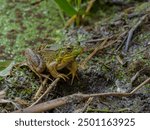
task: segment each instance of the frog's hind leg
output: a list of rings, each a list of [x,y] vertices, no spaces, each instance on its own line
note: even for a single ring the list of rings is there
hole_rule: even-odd
[[[47,67],[51,75],[55,78],[61,78],[65,80],[66,82],[66,79],[69,79],[67,75],[57,72],[57,64],[59,64],[55,61],[53,62],[52,62],[48,64],[47,63]]]
[[[73,62],[67,66],[67,69],[70,71],[68,75],[70,75],[71,73],[72,77],[71,84],[72,84],[75,77],[75,75],[78,79],[77,72],[76,74],[78,67],[78,65],[76,61]]]

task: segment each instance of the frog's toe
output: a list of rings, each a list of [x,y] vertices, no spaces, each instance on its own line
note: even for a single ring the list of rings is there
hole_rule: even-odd
[[[67,75],[63,74],[59,74],[58,77],[61,78],[66,81],[66,79],[69,79]]]
[[[72,85],[75,78],[76,76],[78,80],[79,79],[77,73],[72,71],[73,72],[71,72],[67,75],[72,75],[71,84]]]

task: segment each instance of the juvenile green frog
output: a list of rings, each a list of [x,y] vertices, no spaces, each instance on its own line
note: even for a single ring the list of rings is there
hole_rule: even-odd
[[[76,61],[76,57],[82,53],[83,49],[79,46],[69,46],[59,47],[56,45],[52,45],[49,47],[45,45],[46,46],[39,47],[39,48],[35,50],[29,49],[31,48],[26,49],[25,54],[27,60],[27,64],[33,72],[35,72],[40,78],[41,76],[41,74],[47,69],[52,76],[52,77],[57,78],[61,78],[65,80],[68,79],[68,75],[72,74],[72,78],[71,83],[72,83],[76,74],[76,72],[78,68],[77,62]],[[59,73],[58,71],[63,69],[66,68],[70,71],[69,72],[67,75],[62,73]]]

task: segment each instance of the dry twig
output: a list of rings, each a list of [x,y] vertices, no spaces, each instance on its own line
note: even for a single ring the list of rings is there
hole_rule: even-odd
[[[14,107],[15,108],[20,109],[20,108],[19,104],[16,103],[10,100],[2,99],[0,99],[0,104],[2,104],[11,103]]]
[[[84,69],[87,62],[100,50],[106,47],[103,45],[106,43],[108,39],[106,39],[98,46],[100,47],[96,47],[92,53],[81,63],[80,67]]]
[[[135,30],[137,30],[137,29],[141,24],[147,16],[148,15],[146,15],[142,16],[142,18],[136,23],[138,24],[136,24],[132,27],[128,33],[128,37],[126,42],[125,45],[125,53],[128,51],[131,40],[133,36],[133,32],[134,34]]]
[[[81,63],[80,67],[83,69],[84,69],[87,63],[97,52],[110,46],[117,42],[119,38],[118,38],[115,40],[113,40],[108,42],[108,38],[106,38],[99,46],[95,48],[93,52]],[[107,45],[106,43],[107,41]]]
[[[41,84],[33,99],[37,99],[39,96],[41,92],[46,84],[48,80],[48,78],[45,78],[43,82],[42,84],[41,82]]]
[[[86,9],[85,14],[83,14],[82,19],[84,19],[86,14],[89,13],[89,12],[91,9],[93,5],[96,0],[90,0],[88,3],[88,5]]]
[[[56,85],[60,79],[61,78],[56,78],[49,86],[46,91],[45,91],[43,95],[40,96],[30,107],[34,106],[36,104],[47,94],[52,90],[52,87],[53,89],[55,85],[56,87]]]
[[[80,113],[81,113],[85,112],[88,107],[93,100],[93,97],[90,97],[87,101],[83,108],[75,112]]]
[[[13,112],[15,113],[25,112],[23,113],[31,112],[42,112],[50,110],[55,108],[66,104],[70,102],[72,102],[72,100],[76,100],[80,101],[85,100],[91,97],[104,97],[108,96],[123,97],[127,97],[132,95],[146,84],[150,82],[150,77],[147,79],[135,88],[135,89],[128,93],[124,93],[112,92],[104,93],[88,94],[84,94],[80,93],[74,94],[60,98],[49,101],[35,105],[35,106],[24,108],[26,109],[20,109],[16,111]]]

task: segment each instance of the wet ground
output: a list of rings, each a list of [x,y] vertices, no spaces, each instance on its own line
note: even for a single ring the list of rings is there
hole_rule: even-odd
[[[87,63],[84,69],[79,67],[78,72],[78,80],[77,77],[72,85],[70,80],[66,81],[61,80],[53,90],[47,96],[42,99],[42,102],[77,93],[91,94],[96,93],[119,92],[129,92],[150,77],[150,6],[150,2],[143,2],[136,5],[132,4],[130,8],[126,6],[120,9],[120,12],[115,14],[100,21],[96,21],[92,26],[91,23],[87,26],[68,30],[50,35],[49,34],[52,28],[47,29],[47,27],[54,26],[54,23],[44,21],[51,19],[48,12],[45,11],[47,8],[44,2],[39,5],[31,8],[29,8],[29,1],[21,2],[22,7],[15,5],[20,2],[9,1],[3,8],[8,11],[8,15],[13,9],[15,13],[15,17],[12,18],[12,25],[17,19],[15,26],[10,25],[10,27],[5,23],[3,27],[0,27],[5,31],[0,35],[4,44],[0,44],[0,54],[4,54],[4,50],[6,55],[0,55],[2,59],[7,59],[11,60],[17,56],[17,54],[22,54],[27,46],[31,46],[35,44],[39,44],[45,42],[50,42],[53,40],[61,42],[75,44],[73,43],[80,42],[81,47],[82,46],[88,50],[76,59],[81,66],[83,61],[93,50],[93,49],[101,45],[103,40],[100,40],[108,38],[107,42],[108,46],[98,51]],[[0,79],[0,91],[7,88],[6,97],[4,98],[19,104],[19,108],[24,108],[28,106],[32,103],[32,99],[40,85],[40,79],[27,67],[24,66],[18,69],[13,68],[12,74],[3,79]],[[94,97],[93,99],[84,112],[141,112],[139,113],[150,112],[150,84],[148,83],[135,93],[129,97],[115,97],[111,96],[101,97]],[[81,101],[77,101],[75,100],[65,105],[49,111],[47,112],[77,112],[85,106],[87,100]],[[18,109],[10,103],[0,104],[0,112],[10,112]],[[144,17],[140,24],[134,32],[128,48],[126,43],[128,38],[129,31]],[[5,49],[8,41],[8,46],[12,45],[14,49],[12,52],[11,48]],[[19,61],[25,56],[21,55],[15,61]],[[133,82],[132,79],[138,72],[139,74]],[[21,42],[21,49],[17,50],[19,42]],[[49,80],[46,86],[48,86],[51,82]],[[34,26],[30,25],[33,21]],[[7,56],[11,54],[12,58]],[[42,18],[40,21],[38,17]],[[2,18],[6,20],[9,18]],[[22,39],[23,35],[25,39]],[[88,48],[94,48],[91,50]]]

